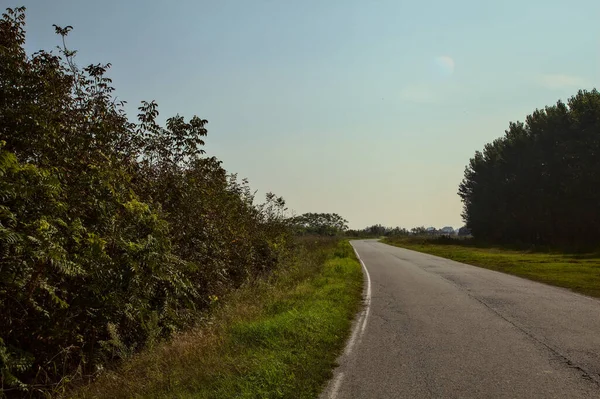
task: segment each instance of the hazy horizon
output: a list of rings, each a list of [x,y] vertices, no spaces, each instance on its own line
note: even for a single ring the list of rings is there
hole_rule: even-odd
[[[219,157],[228,171],[248,178],[261,197],[268,190],[284,197],[291,211],[303,212],[335,212],[348,219],[353,229],[379,223],[389,226],[461,226],[461,204],[457,191],[465,166],[474,152],[503,133],[510,121],[521,120],[534,110],[568,98],[578,90],[596,87],[600,76],[600,28],[595,20],[600,13],[600,2],[590,0],[567,2],[533,0],[526,4],[512,0],[493,5],[474,1],[412,3],[393,1],[218,1],[181,1],[174,3],[156,1],[38,1],[7,3],[6,7],[27,6],[27,50],[52,49],[60,43],[51,24],[74,26],[67,44],[76,51],[79,65],[112,62],[110,74],[119,99],[128,101],[128,116],[134,117],[140,100],[157,100],[162,118],[178,114],[209,119],[206,155]]]

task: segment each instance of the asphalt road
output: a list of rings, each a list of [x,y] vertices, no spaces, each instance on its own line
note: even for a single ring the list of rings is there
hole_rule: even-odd
[[[322,398],[600,398],[600,301],[564,290],[524,279],[368,240],[351,242],[369,271],[371,285],[370,302],[355,323],[355,332]]]

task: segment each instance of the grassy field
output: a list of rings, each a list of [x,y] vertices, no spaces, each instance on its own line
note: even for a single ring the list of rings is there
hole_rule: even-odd
[[[600,253],[574,254],[551,252],[543,252],[521,251],[492,247],[476,246],[469,240],[435,240],[417,237],[395,237],[383,240],[383,242],[389,244],[450,259],[461,262],[485,268],[515,275],[557,286],[567,288],[580,293],[600,298]]]
[[[360,307],[363,279],[360,266],[348,241],[340,241],[308,239],[304,249],[276,275],[265,281],[255,283],[239,290],[220,305],[220,298],[216,300],[215,317],[206,326],[176,337],[172,342],[144,352],[127,361],[117,370],[107,373],[92,384],[74,393],[72,397],[86,398],[316,398],[330,376],[337,356],[341,353],[354,316]]]

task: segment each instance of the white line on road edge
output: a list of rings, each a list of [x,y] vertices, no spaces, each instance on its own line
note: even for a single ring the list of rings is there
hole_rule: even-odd
[[[355,248],[354,250],[356,255],[364,270],[367,277],[367,291],[365,299],[365,314],[361,328],[361,338],[364,333],[367,323],[368,317],[370,312],[371,292],[371,282],[370,275],[366,266],[360,257]]]
[[[344,377],[344,373],[340,372],[335,378],[333,382],[331,393],[329,397],[331,399],[335,399]]]
[[[371,294],[371,281],[369,272],[357,251],[352,244],[351,244],[356,256],[364,271],[367,278],[367,287],[364,302],[365,308],[361,313],[356,323],[353,331],[344,351],[344,356],[347,356],[351,353],[355,343],[361,340],[366,328],[368,317],[370,312]],[[335,399],[344,377],[344,373],[340,372],[333,380],[332,387],[329,397],[331,399]]]
[[[362,336],[366,327],[368,316],[370,311],[371,293],[371,284],[370,275],[365,265],[360,256],[354,247],[353,248],[356,256],[364,271],[367,278],[367,288],[364,300],[365,308],[361,313],[350,338],[345,349],[344,354],[349,355],[353,349],[355,344]]]

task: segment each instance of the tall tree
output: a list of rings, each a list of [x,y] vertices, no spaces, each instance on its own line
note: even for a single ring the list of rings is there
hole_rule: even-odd
[[[511,123],[504,136],[485,146],[483,152],[477,152],[466,167],[464,178],[459,187],[459,193],[464,205],[463,218],[475,237],[491,241],[568,246],[583,246],[595,244],[600,228],[600,94],[597,90],[587,91],[581,90],[567,101],[535,111],[527,117],[525,123]]]

